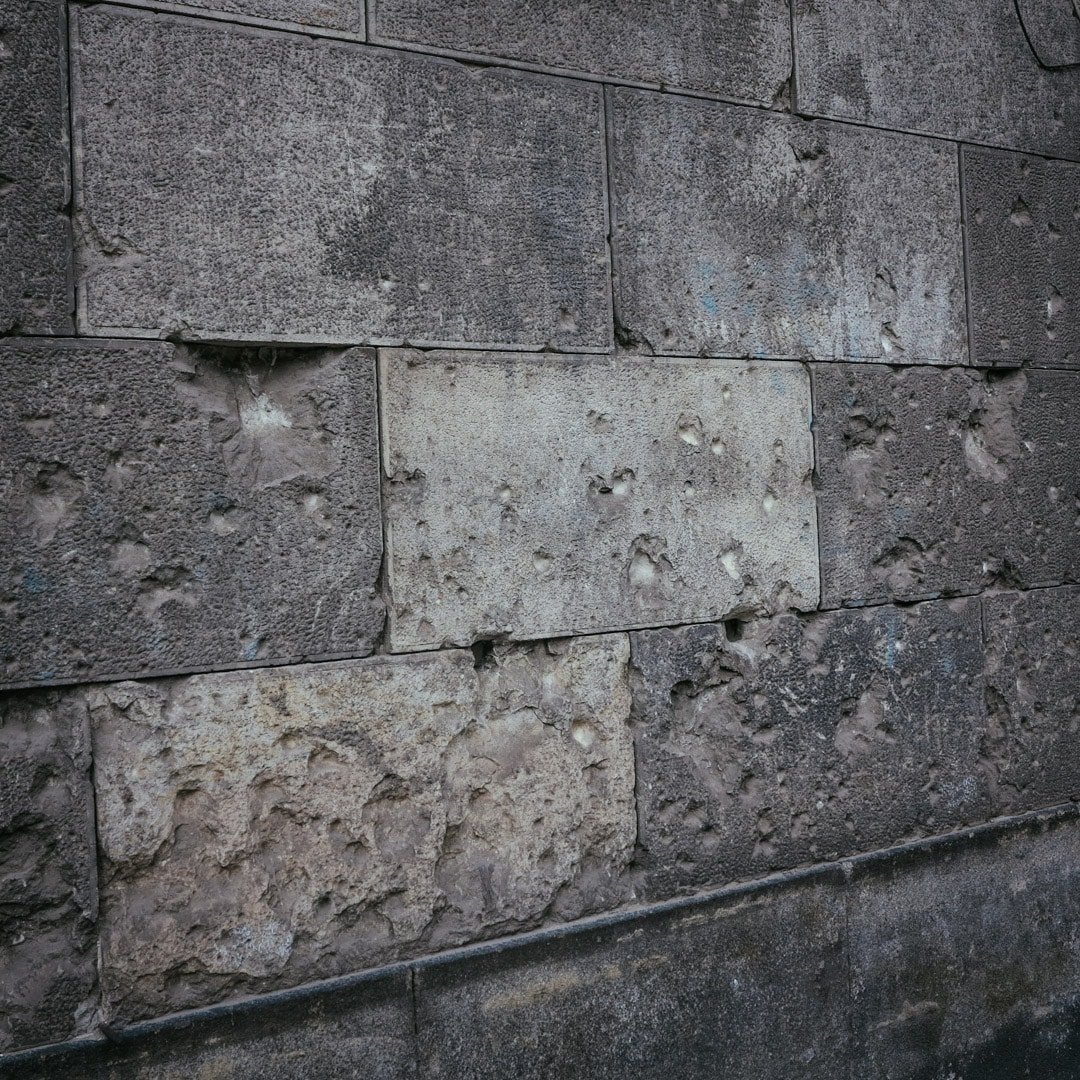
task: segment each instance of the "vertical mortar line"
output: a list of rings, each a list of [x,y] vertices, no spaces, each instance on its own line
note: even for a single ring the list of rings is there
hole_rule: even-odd
[[[967,365],[977,367],[974,334],[974,322],[972,308],[970,278],[970,259],[966,196],[965,191],[964,144],[956,142],[957,165],[963,277],[964,288],[966,335],[968,355]]]
[[[422,1064],[420,1050],[418,997],[416,968],[411,964],[408,968],[408,984],[410,1004],[410,1012],[412,1024],[412,1035],[415,1076],[418,1080],[422,1074]]]
[[[819,507],[817,461],[817,416],[815,392],[815,380],[812,365],[805,360],[800,362],[806,368],[810,398],[810,439],[811,461],[811,483],[813,498],[814,523],[816,542],[816,555],[818,570],[818,595],[815,610],[823,610],[824,600],[824,565],[822,555],[821,515]]]
[[[77,200],[75,187],[76,165],[76,131],[74,93],[74,48],[75,44],[72,12],[67,0],[63,0],[61,7],[62,33],[64,52],[63,64],[64,72],[63,85],[67,126],[67,234],[68,250],[67,273],[68,296],[71,306],[71,323],[73,336],[78,336],[80,332],[78,313],[79,308],[75,217]]]
[[[602,148],[605,191],[605,231],[608,251],[609,269],[607,280],[611,337],[610,353],[618,349],[619,339],[618,330],[619,320],[616,299],[616,282],[619,276],[617,268],[615,234],[616,229],[614,183],[612,166],[614,142],[613,123],[613,108],[610,100],[611,88],[601,83],[601,118],[603,126]]]
[[[375,0],[364,0],[364,41],[369,43],[372,39],[372,31]]]
[[[384,620],[380,643],[376,649],[376,653],[389,654],[390,636],[390,615],[392,598],[390,592],[390,529],[387,509],[388,497],[388,462],[386,458],[387,446],[382,384],[385,361],[383,348],[374,348],[374,379],[377,469],[378,477],[378,497],[382,547],[382,553],[377,581],[378,593],[384,605]]]
[[[796,15],[795,10],[798,0],[789,0],[789,39],[791,55],[790,111],[794,115],[798,114],[797,101],[798,74],[797,55],[796,22]]]
[[[852,879],[851,873],[842,869],[844,880],[843,911],[843,961],[847,994],[846,1008],[849,1042],[850,1080],[859,1080],[859,1076],[854,1072],[858,1058],[857,1049],[858,1030],[855,1020],[855,1000],[851,932]]]

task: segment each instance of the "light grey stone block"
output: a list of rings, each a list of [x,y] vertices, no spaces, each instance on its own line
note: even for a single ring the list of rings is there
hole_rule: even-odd
[[[194,14],[204,13],[259,25],[279,25],[291,29],[309,29],[315,33],[329,31],[334,35],[362,41],[365,37],[365,0],[126,0],[130,4],[181,13],[188,9]]]
[[[818,590],[808,383],[800,364],[727,361],[496,355],[383,350],[379,359],[392,649],[407,650],[502,637],[525,639],[716,618],[789,607],[815,608]]]
[[[943,143],[636,90],[612,91],[613,232],[616,275],[616,313],[625,342],[644,342],[656,353],[692,355],[795,357],[806,355],[909,363],[966,361],[962,251],[956,149]]]
[[[873,3],[853,3],[848,0],[795,0],[796,106],[799,112],[1064,157],[1080,158],[1080,67],[1054,71],[1043,68],[1024,31],[1016,0],[879,0]],[[1048,8],[1064,0],[1039,0],[1021,6]]]
[[[79,11],[75,47],[81,327],[92,333],[265,341],[500,345],[604,350],[610,345],[602,105],[597,87],[343,43],[100,6]]]
[[[598,3],[578,4],[546,0],[525,5],[505,0],[480,4],[466,0],[373,0],[373,37],[468,54],[499,57],[548,67],[708,93],[767,105],[786,96],[791,69],[789,10],[785,0],[745,0],[739,3],[696,3],[691,0],[602,0]]]
[[[7,509],[0,528],[0,678],[11,686],[370,652],[383,626],[383,608],[376,591],[382,550],[379,504],[374,356],[366,351],[188,349],[164,344],[26,340],[0,344],[0,493]]]

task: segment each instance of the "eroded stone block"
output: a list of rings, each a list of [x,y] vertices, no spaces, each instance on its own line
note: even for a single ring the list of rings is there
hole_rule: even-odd
[[[70,231],[66,212],[69,186],[64,3],[51,0],[6,0],[0,14],[0,332],[63,333],[71,329],[73,305],[70,260]]]
[[[801,365],[698,360],[661,361],[646,357],[599,358],[384,351],[379,358],[393,649],[406,650],[506,636],[523,639],[705,619],[792,606],[811,609],[817,602],[817,560],[811,473],[808,381]]]
[[[1075,406],[1080,377],[1072,372],[1025,370],[990,376],[974,371],[813,365],[816,464],[821,543],[823,603],[829,606],[887,599],[911,600],[978,590],[987,586],[1025,587],[1074,581],[1080,573],[1080,550],[1074,542],[1080,474],[1075,467],[1080,440],[1080,417]]]
[[[965,227],[971,307],[973,361],[979,364],[1019,364],[1080,367],[1080,165],[964,146],[962,150],[965,199]]]
[[[645,342],[656,353],[692,355],[799,357],[807,354],[854,359],[887,358],[894,362],[965,362],[967,352],[956,148],[915,137],[801,120],[790,116],[634,90],[612,91],[613,234],[616,269],[616,313],[625,339]]]
[[[376,585],[381,557],[374,358],[370,352],[188,349],[153,343],[23,342],[0,345],[0,488],[7,510],[0,528],[3,680],[18,685],[371,651],[384,619]]]
[[[1054,71],[1042,67],[1024,32],[1015,0],[885,0],[873,3],[852,3],[848,0],[796,0],[796,95],[797,111],[1063,157],[1080,158],[1080,67]],[[1042,0],[1046,7],[1061,0]]]
[[[235,995],[357,970],[382,962],[609,906],[621,896],[618,876],[629,860],[634,844],[633,759],[626,680],[627,640],[615,636],[492,651],[477,669],[469,651],[203,676],[154,684],[121,683],[91,691],[99,836],[103,859],[103,984],[112,1014],[123,1018],[160,1014]]]
[[[100,7],[79,10],[75,56],[78,140],[81,326],[92,334],[122,327],[124,335],[359,343],[457,344],[606,349],[610,343],[602,108],[598,87],[349,44]]]
[[[585,6],[549,0],[523,5],[504,0],[483,5],[460,0],[448,3],[435,0],[381,0],[373,6],[375,37],[461,52],[507,58],[557,68],[710,93],[768,105],[786,95],[791,69],[789,10],[783,0],[753,0],[736,4],[701,4],[683,0],[662,3],[657,0],[605,0]]]

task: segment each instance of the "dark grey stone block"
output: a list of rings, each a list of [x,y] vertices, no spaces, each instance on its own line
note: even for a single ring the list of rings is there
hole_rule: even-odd
[[[1080,7],[1075,0],[1016,0],[1016,5],[1028,42],[1042,66],[1050,68],[1058,68],[1080,63]]]
[[[0,332],[61,333],[71,330],[73,306],[70,259],[70,228],[66,211],[69,194],[69,163],[66,85],[65,5],[55,0],[6,0],[0,13]]]
[[[73,1037],[92,1023],[97,984],[95,923],[97,916],[96,864],[87,712],[83,703],[54,691],[1,695],[0,700],[0,1051]]]
[[[1035,365],[1080,367],[1080,164],[1036,158],[1006,152],[967,147],[962,148],[965,203],[965,230],[970,297],[973,362],[984,365],[1029,363]]]
[[[1067,583],[1080,577],[1080,549],[1075,542],[1076,499],[1080,498],[1080,474],[1075,465],[1080,448],[1079,374],[1064,371],[1028,370],[989,375],[969,370],[892,369],[879,366],[813,365],[812,374],[823,604],[829,606],[891,599],[913,600],[978,590],[988,586],[1023,587]]]
[[[791,69],[789,10],[785,0],[746,0],[738,4],[696,3],[691,0],[603,0],[599,3],[569,4],[561,0],[545,0],[524,5],[503,0],[481,4],[460,0],[372,0],[373,37],[470,54],[501,57],[549,67],[709,93],[767,105],[786,97]]]
[[[623,339],[665,354],[782,357],[818,356],[906,363],[967,361],[960,211],[955,147],[939,142],[649,92],[617,88],[611,92],[613,207],[616,312]]]
[[[383,610],[376,588],[381,552],[373,354],[365,351],[189,350],[170,345],[25,341],[0,345],[1,486],[8,512],[0,529],[0,650],[3,682],[20,685],[371,652],[382,628]]]
[[[74,64],[78,127],[80,327],[87,332],[222,340],[496,346],[604,350],[611,344],[601,90],[594,86],[344,43],[102,6],[78,10]]]

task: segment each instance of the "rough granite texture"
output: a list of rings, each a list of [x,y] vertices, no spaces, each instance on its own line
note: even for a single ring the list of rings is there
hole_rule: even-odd
[[[789,357],[886,358],[894,362],[967,362],[962,251],[956,148],[944,143],[622,88],[611,91],[613,226],[616,313],[622,338],[664,354]]]
[[[220,339],[492,345],[605,349],[610,343],[601,90],[592,86],[342,43],[103,7],[78,11],[75,57],[81,327],[88,332]]]
[[[0,13],[0,333],[63,333],[71,329],[73,305],[70,259],[70,229],[66,212],[69,184],[69,155],[65,65],[66,61],[64,4],[55,0],[5,0]]]
[[[818,591],[808,386],[805,370],[799,364],[547,356],[539,358],[382,350],[379,358],[392,649],[407,650],[505,636],[518,639],[705,619],[782,607],[816,607]]]
[[[973,362],[984,365],[1023,363],[1080,368],[1080,164],[1047,160],[1000,151],[968,147],[962,149],[967,259],[971,305]]]
[[[155,343],[43,342],[0,343],[0,494],[9,510],[0,527],[0,653],[3,682],[17,685],[371,651],[383,624],[383,605],[376,592],[382,545],[379,507],[374,355],[364,351],[187,348]]]
[[[1028,42],[1041,65],[1050,68],[1058,68],[1080,63],[1080,8],[1075,0],[1016,0],[1016,5]]]
[[[823,601],[826,606],[884,600],[911,600],[978,590],[993,585],[1016,587],[1057,584],[1080,579],[1080,547],[1075,542],[1080,473],[1076,466],[1076,448],[1080,443],[1080,412],[1076,409],[1077,375],[1071,372],[1026,370],[989,375],[969,370],[892,369],[878,366],[813,365],[814,419]]]
[[[69,1038],[86,1030],[93,1021],[96,992],[97,888],[89,734],[85,707],[77,700],[51,692],[0,695],[0,1053],[27,1046]]]
[[[159,683],[123,683],[90,691],[103,897],[103,985],[111,1016],[138,1018],[360,969],[392,959],[610,906],[622,897],[616,878],[631,858],[634,839],[634,772],[626,670],[628,643],[623,635],[492,650],[478,665],[469,651],[195,677]]]
[[[699,3],[689,0],[601,0],[584,5],[551,0],[522,4],[504,0],[480,4],[470,0],[368,0],[373,13],[372,37],[470,54],[497,57],[673,88],[683,88],[766,105],[786,102],[791,68],[789,13],[785,0],[743,0],[737,3]]]
[[[796,106],[800,113],[824,116],[1073,159],[1080,157],[1080,67],[1054,71],[1042,67],[1024,32],[1015,0],[877,0],[865,3],[848,0],[795,0]],[[1069,0],[1039,0],[1030,6],[1051,7]]]
[[[192,15],[205,13],[237,18],[241,21],[280,23],[287,27],[310,28],[314,32],[326,31],[355,40],[365,40],[365,0],[162,0],[166,6],[192,9]],[[153,7],[159,0],[124,0],[131,5]]]

